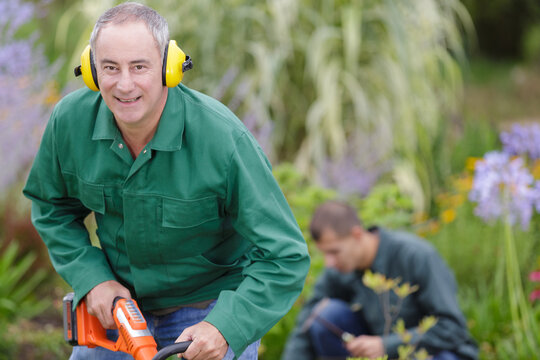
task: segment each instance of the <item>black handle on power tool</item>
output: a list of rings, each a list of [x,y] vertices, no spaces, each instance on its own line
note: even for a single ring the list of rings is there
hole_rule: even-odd
[[[162,360],[166,359],[170,356],[175,354],[184,353],[192,342],[193,341],[185,341],[183,342],[175,343],[171,345],[165,347],[159,351],[158,352],[152,359],[153,360]]]

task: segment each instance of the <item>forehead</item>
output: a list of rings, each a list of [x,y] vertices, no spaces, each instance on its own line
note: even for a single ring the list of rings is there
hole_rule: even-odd
[[[159,51],[157,43],[152,34],[144,22],[138,21],[131,21],[118,24],[111,24],[107,25],[101,29],[96,40],[96,53],[98,56],[103,52],[129,55],[134,54],[149,53],[156,52],[159,56]]]
[[[325,228],[321,233],[321,237],[320,235],[318,242],[317,240],[317,245],[321,250],[327,249],[334,248],[339,246],[342,240],[334,230],[329,228]]]

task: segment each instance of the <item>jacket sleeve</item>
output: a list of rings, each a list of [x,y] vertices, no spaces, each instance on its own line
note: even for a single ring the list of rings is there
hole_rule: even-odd
[[[417,349],[425,348],[432,355],[444,350],[451,351],[465,358],[472,359],[477,359],[477,348],[470,337],[464,315],[461,311],[456,297],[457,285],[453,275],[443,260],[434,248],[430,248],[427,253],[423,252],[415,255],[414,263],[419,265],[414,267],[414,277],[419,280],[419,291],[411,296],[415,296],[422,311],[427,316],[434,316],[438,321],[426,334],[420,334],[418,326],[407,330],[413,335],[411,343],[417,345]],[[403,343],[397,334],[391,334],[382,338],[389,357],[397,356],[397,347]]]
[[[47,246],[52,264],[56,270],[61,276],[75,291],[74,305],[96,285],[104,281],[114,279],[112,272],[102,251],[98,248],[91,245],[88,232],[84,224],[84,219],[90,212],[78,199],[69,197],[62,173],[59,158],[59,150],[57,146],[57,123],[54,111],[44,133],[40,147],[35,159],[23,191],[24,195],[32,201],[32,207],[31,216],[33,224]]]
[[[306,243],[286,200],[272,174],[270,165],[260,148],[247,132],[237,138],[236,149],[231,156],[229,169],[225,210],[232,221],[232,225],[241,236],[252,243],[253,247],[249,254],[251,262],[243,271],[243,280],[235,291],[222,291],[214,308],[205,320],[211,323],[219,329],[237,356],[252,342],[260,338],[289,311],[302,290],[310,262]]]

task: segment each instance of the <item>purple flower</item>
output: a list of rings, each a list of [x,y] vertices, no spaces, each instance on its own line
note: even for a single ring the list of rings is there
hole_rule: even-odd
[[[29,3],[23,3],[19,0],[2,0],[0,3],[0,30],[6,38],[12,38],[16,31],[23,25],[29,22],[34,15],[35,9],[33,4]]]
[[[326,159],[319,168],[318,173],[321,182],[323,186],[337,190],[341,194],[346,196],[352,194],[367,195],[381,175],[389,170],[389,164],[382,160],[383,156],[383,150],[374,144],[373,137],[363,134],[358,134],[354,137],[351,137],[347,143],[345,153],[340,158],[334,159]]]
[[[50,106],[47,102],[47,97],[50,92],[48,84],[54,71],[47,63],[42,48],[35,46],[36,36],[33,35],[26,39],[14,38],[14,35],[20,27],[32,19],[35,13],[35,7],[31,2],[24,3],[19,0],[8,0],[0,2],[0,165],[3,169],[0,173],[0,191],[20,178],[22,173],[26,169],[33,158],[37,149],[42,131],[49,115]]]
[[[503,146],[503,150],[506,154],[519,156],[523,155],[528,157],[532,160],[540,159],[540,124],[535,123],[527,125],[514,124],[509,132],[501,132],[500,137]]]
[[[487,221],[500,219],[509,221],[512,225],[519,222],[523,229],[527,229],[533,213],[533,207],[537,204],[540,192],[537,187],[533,186],[533,177],[525,166],[522,158],[511,158],[509,154],[494,151],[487,153],[482,161],[476,163],[472,189],[469,195],[470,200],[477,203],[475,214]]]

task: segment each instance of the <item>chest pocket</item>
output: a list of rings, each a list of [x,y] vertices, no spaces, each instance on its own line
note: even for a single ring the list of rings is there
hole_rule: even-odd
[[[80,197],[83,204],[88,208],[98,213],[102,214],[106,213],[105,212],[104,186],[102,185],[92,184],[80,182]]]
[[[191,200],[184,200],[168,198],[163,198],[163,202],[162,207],[163,211],[162,220],[162,226],[166,228],[171,228],[186,229],[196,227],[205,223],[210,222],[219,218],[217,197],[208,197],[203,199]]]
[[[160,240],[159,244],[164,258],[175,259],[192,256],[200,255],[216,246],[222,240],[221,231],[221,226],[222,220],[219,215],[217,197],[207,197],[205,198],[190,200],[186,200],[170,198],[163,198],[162,201]]]
[[[95,184],[83,181],[76,175],[68,173],[63,173],[68,192],[68,196],[79,199],[85,207],[97,213],[104,214],[105,212],[104,185],[99,184]]]

